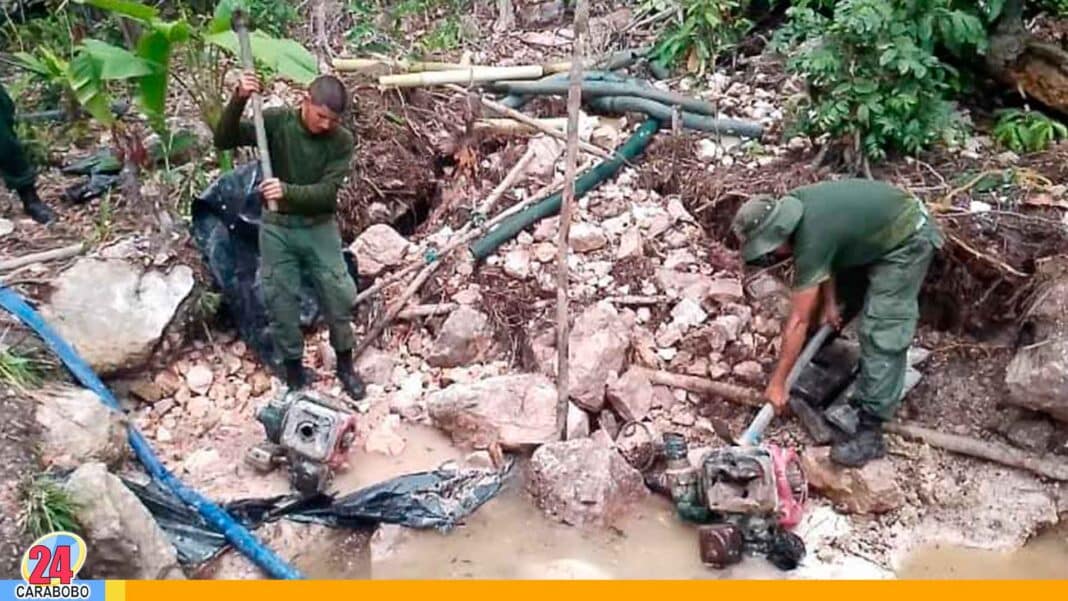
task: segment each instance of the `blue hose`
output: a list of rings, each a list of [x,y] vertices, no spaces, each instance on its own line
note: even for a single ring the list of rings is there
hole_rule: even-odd
[[[272,577],[282,579],[303,579],[303,575],[285,562],[259,541],[244,527],[223,510],[192,489],[186,486],[165,468],[153,451],[145,438],[131,424],[128,428],[128,441],[134,452],[149,474],[163,484],[182,500],[196,510],[207,522],[224,535],[227,541]],[[10,312],[35,331],[62,360],[78,381],[97,394],[106,405],[121,412],[118,401],[93,370],[68,343],[45,322],[43,318],[16,293],[7,287],[0,286],[0,306]]]

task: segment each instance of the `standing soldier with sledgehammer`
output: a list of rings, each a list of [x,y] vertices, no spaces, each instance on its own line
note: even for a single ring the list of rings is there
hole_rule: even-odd
[[[258,188],[265,202],[259,240],[264,297],[274,339],[284,356],[286,385],[294,391],[309,384],[302,362],[304,346],[300,323],[299,293],[302,274],[310,277],[320,301],[337,357],[337,376],[345,392],[355,401],[363,398],[366,388],[353,367],[352,350],[355,342],[350,318],[357,290],[344,262],[341,238],[335,216],[338,192],[346,180],[354,146],[352,134],[339,124],[350,100],[344,84],[334,76],[321,76],[313,80],[298,108],[272,108],[256,116],[265,132],[268,160],[275,177],[267,177]],[[248,100],[261,92],[260,80],[250,68],[251,57],[245,56],[246,68],[216,127],[213,140],[218,149],[257,145],[257,125],[240,119]],[[247,56],[247,30],[235,23],[236,28]]]

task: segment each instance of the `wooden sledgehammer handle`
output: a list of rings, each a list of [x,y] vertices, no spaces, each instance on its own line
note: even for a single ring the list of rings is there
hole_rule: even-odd
[[[258,148],[264,180],[273,178],[273,173],[262,111],[262,99],[259,93],[252,95],[253,114]],[[244,69],[250,71],[254,69],[254,65],[251,48],[247,17],[242,10],[235,10],[232,15],[232,26],[239,40],[242,65]],[[273,212],[278,210],[277,203],[273,201],[268,201],[268,209]]]

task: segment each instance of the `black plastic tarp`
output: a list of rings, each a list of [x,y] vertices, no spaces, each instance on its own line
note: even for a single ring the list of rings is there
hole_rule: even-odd
[[[447,463],[432,471],[407,474],[370,486],[340,497],[324,494],[301,497],[296,495],[235,501],[222,506],[233,518],[249,529],[280,519],[344,528],[369,529],[381,523],[396,524],[419,529],[435,529],[446,532],[461,524],[466,517],[500,492],[515,463],[511,462],[501,471],[459,467],[456,463]],[[183,503],[174,495],[154,482],[146,484],[124,480],[128,488],[138,496],[176,548],[180,562],[187,565],[199,565],[219,555],[229,547],[225,538],[209,526],[197,512]]]
[[[248,163],[222,176],[214,182],[193,202],[191,232],[223,298],[223,310],[232,319],[240,337],[251,347],[260,359],[278,373],[281,361],[271,336],[261,290],[258,241],[262,201],[257,188],[261,178],[259,163]],[[311,283],[305,280],[301,296],[301,321],[303,327],[311,327],[319,318],[319,305]],[[352,279],[359,284],[355,258],[347,249],[344,254]]]

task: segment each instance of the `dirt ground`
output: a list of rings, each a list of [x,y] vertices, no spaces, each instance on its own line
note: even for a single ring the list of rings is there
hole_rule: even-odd
[[[3,418],[0,422],[0,517],[0,579],[18,579],[21,556],[33,541],[28,533],[23,530],[19,520],[23,513],[19,501],[18,487],[26,477],[37,473],[38,467],[35,442],[36,436],[34,415],[35,405],[27,396],[9,391],[0,391],[0,414]]]

